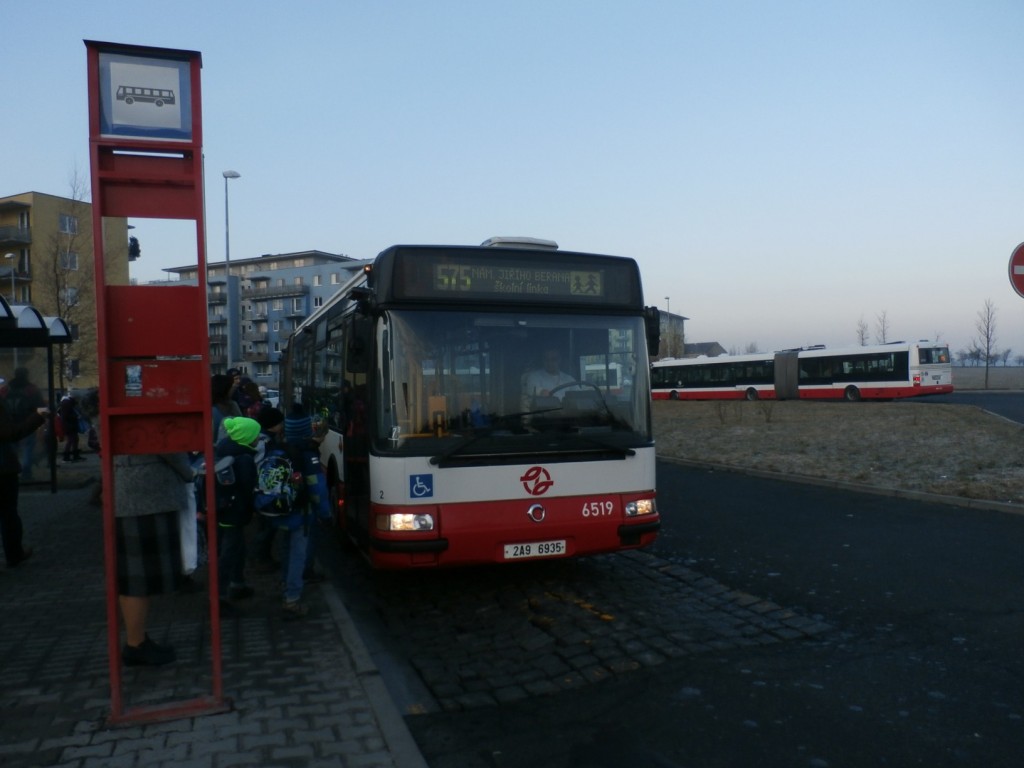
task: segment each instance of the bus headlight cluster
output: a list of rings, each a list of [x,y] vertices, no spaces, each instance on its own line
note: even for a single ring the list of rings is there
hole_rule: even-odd
[[[393,513],[386,515],[377,515],[376,522],[378,530],[389,531],[396,531],[415,532],[430,531],[434,529],[434,519],[432,514]]]
[[[633,501],[627,502],[625,506],[625,513],[627,517],[636,517],[654,514],[656,511],[655,499],[640,499]]]

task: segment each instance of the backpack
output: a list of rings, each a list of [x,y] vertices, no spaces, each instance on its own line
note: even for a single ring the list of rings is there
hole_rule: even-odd
[[[267,517],[285,517],[305,511],[308,493],[305,478],[296,468],[288,454],[280,448],[271,448],[257,464],[257,481],[254,496],[254,510]]]
[[[214,469],[214,502],[218,515],[229,510],[234,506],[237,493],[234,471],[234,456],[227,456],[216,461]],[[206,490],[208,479],[204,461],[200,457],[194,466],[197,473],[194,483],[194,491],[198,510],[206,512]]]

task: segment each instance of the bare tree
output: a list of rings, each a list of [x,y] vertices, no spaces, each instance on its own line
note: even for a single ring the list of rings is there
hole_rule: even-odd
[[[991,299],[987,299],[982,310],[979,311],[976,326],[979,335],[974,343],[985,366],[985,389],[989,387],[989,367],[994,362],[996,337],[996,322],[995,318],[997,310]]]
[[[876,318],[876,342],[880,344],[884,344],[888,342],[889,330],[889,323],[886,310],[883,310]]]
[[[757,342],[749,342],[744,349],[744,352],[748,354],[755,354],[760,352]]]
[[[87,201],[88,183],[75,170],[69,180],[70,195],[59,214],[60,222],[55,234],[33,250],[33,289],[37,303],[64,320],[72,331],[73,340],[69,345],[56,345],[58,385],[62,391],[71,386],[74,379],[81,375],[96,373],[82,368],[95,366],[96,352],[95,322],[91,310],[91,303],[82,301],[82,296],[91,296],[94,289],[94,262],[91,215]]]
[[[859,346],[867,346],[869,339],[869,328],[862,315],[857,324],[856,333]]]

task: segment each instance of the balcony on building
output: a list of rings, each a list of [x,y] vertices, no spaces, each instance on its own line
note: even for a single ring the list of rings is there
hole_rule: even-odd
[[[5,249],[25,246],[31,244],[32,240],[30,227],[23,228],[12,226],[0,226],[0,247]]]
[[[310,292],[310,286],[303,284],[287,284],[283,285],[260,285],[243,288],[241,293],[243,299],[259,301],[307,296]]]

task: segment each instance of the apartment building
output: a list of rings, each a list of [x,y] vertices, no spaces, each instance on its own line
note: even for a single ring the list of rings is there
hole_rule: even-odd
[[[207,266],[210,363],[212,372],[225,372],[228,368],[237,367],[258,384],[277,389],[280,383],[282,358],[290,335],[297,325],[325,302],[357,271],[370,262],[316,250],[280,254],[267,254],[254,258],[230,260],[230,272],[226,262],[210,262]],[[165,269],[185,283],[196,284],[198,270],[196,265]]]
[[[91,203],[33,191],[0,198],[0,289],[12,304],[31,304],[43,315],[63,318],[71,330],[72,343],[55,347],[54,376],[58,390],[91,388],[99,384],[99,366],[97,358],[95,280]],[[128,284],[128,227],[126,218],[109,218],[104,221],[105,276],[109,284]],[[17,366],[29,368],[30,376],[37,381],[46,381],[46,350],[23,350],[17,353]],[[14,350],[0,350],[0,375],[10,379],[15,358]]]

